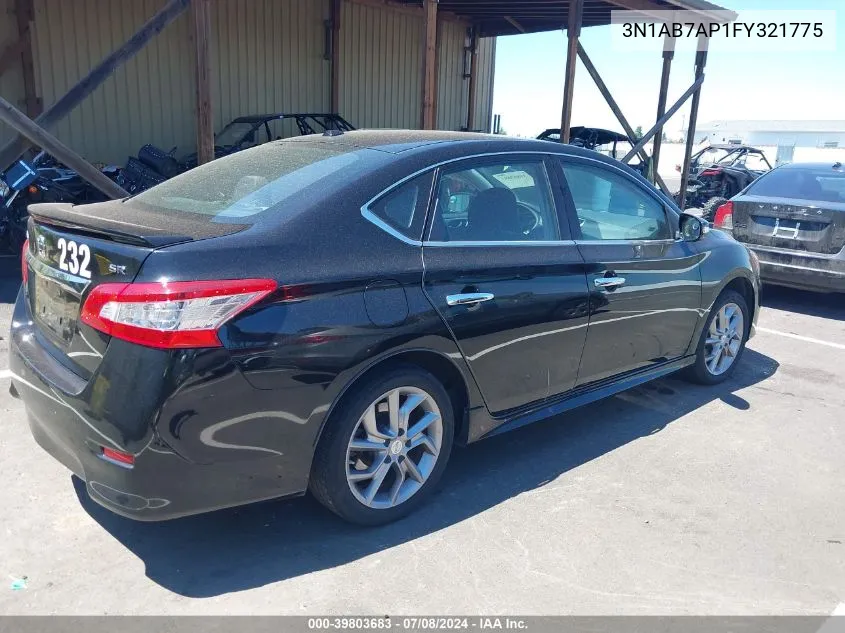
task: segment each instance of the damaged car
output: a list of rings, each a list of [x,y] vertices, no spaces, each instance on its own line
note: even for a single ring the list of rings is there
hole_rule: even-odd
[[[762,280],[767,283],[807,290],[845,292],[845,171],[841,162],[831,163],[796,163],[783,165],[757,180],[741,193],[719,207],[714,218],[715,227],[732,234],[736,240],[744,244],[759,257]]]

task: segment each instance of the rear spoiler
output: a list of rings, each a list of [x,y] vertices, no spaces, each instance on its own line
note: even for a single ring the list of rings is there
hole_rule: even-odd
[[[74,205],[70,203],[41,203],[29,205],[29,213],[35,222],[46,224],[85,234],[118,242],[145,247],[158,248],[175,244],[231,234],[247,228],[243,225],[212,222],[199,214],[170,214],[166,211],[154,209],[143,209],[119,199],[105,202],[83,205]]]

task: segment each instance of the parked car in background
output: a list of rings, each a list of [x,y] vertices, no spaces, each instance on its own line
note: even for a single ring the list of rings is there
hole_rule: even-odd
[[[714,385],[734,373],[757,317],[759,281],[755,258],[744,246],[677,207],[638,174],[613,159],[569,145],[484,135],[440,132],[370,131],[295,138],[261,145],[193,169],[134,197],[76,208],[68,204],[33,205],[22,265],[23,283],[16,302],[9,339],[11,383],[24,402],[34,437],[42,447],[83,479],[93,500],[118,513],[140,520],[164,519],[270,498],[299,495],[309,489],[327,508],[350,521],[373,525],[395,520],[419,506],[437,485],[455,443],[469,443],[534,422],[683,369],[692,381]]]
[[[736,240],[747,245],[759,257],[762,280],[768,283],[812,290],[845,292],[845,171],[841,162],[833,163],[794,163],[781,166],[757,180],[738,195],[719,207],[714,218],[714,226],[732,234]]]
[[[702,210],[702,216],[709,221],[713,220],[716,209],[751,183],[772,168],[761,149],[743,145],[712,145],[694,154],[691,160],[690,174],[687,180],[685,208],[696,208]],[[682,171],[682,166],[676,165],[677,171]]]

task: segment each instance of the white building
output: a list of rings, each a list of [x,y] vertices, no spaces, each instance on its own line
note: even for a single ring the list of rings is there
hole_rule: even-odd
[[[725,143],[742,143],[756,146],[777,147],[777,162],[791,161],[795,148],[813,148],[826,149],[845,148],[845,120],[721,120],[716,120],[699,125],[696,132],[696,141],[708,140],[710,144]]]

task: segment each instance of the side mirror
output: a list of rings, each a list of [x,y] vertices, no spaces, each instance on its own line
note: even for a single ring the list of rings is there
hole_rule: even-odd
[[[694,242],[699,240],[706,233],[710,231],[709,223],[701,218],[687,213],[682,213],[679,222],[679,233],[678,238],[686,242]]]

